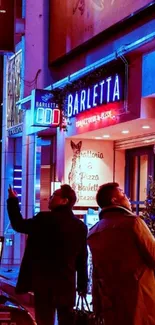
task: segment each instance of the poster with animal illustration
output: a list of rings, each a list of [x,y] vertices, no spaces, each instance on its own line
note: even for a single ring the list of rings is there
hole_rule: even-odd
[[[113,180],[113,141],[100,141],[85,139],[66,139],[65,154],[65,182],[69,184],[76,191],[77,199],[76,206],[84,206],[93,207],[97,206],[95,198],[99,186],[106,182],[109,182]]]

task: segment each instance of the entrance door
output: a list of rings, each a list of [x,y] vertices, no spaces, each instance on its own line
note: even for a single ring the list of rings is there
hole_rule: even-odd
[[[148,189],[148,176],[150,175],[154,177],[154,160],[153,146],[150,146],[146,147],[138,148],[130,150],[126,150],[126,164],[125,187],[125,191],[131,201],[133,209],[133,212],[136,212],[136,214],[140,214],[144,207],[144,202],[146,198]]]

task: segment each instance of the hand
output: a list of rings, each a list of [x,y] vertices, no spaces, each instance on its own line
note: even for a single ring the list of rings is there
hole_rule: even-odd
[[[12,189],[11,185],[9,185],[8,192],[8,196],[9,198],[13,197],[17,197],[17,192]]]

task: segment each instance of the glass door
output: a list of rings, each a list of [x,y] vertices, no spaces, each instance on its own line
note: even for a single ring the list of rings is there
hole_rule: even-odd
[[[144,207],[144,202],[146,198],[147,194],[148,186],[148,176],[150,175],[154,177],[154,156],[153,149],[152,145],[147,147],[137,148],[136,149],[126,150],[126,164],[125,187],[125,191],[129,198],[130,197],[133,209],[133,210],[136,214],[140,214]]]

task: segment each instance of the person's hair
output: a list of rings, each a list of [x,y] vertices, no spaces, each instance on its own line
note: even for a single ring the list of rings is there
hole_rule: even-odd
[[[62,185],[61,186],[61,197],[63,198],[67,198],[68,200],[68,204],[71,208],[73,207],[75,203],[77,198],[76,195],[75,191],[72,189],[70,185],[66,184]]]
[[[96,196],[96,199],[97,203],[101,209],[102,208],[110,205],[112,205],[112,203],[111,201],[114,194],[116,188],[119,187],[119,184],[115,182],[110,182],[112,183],[107,183],[100,186]]]

